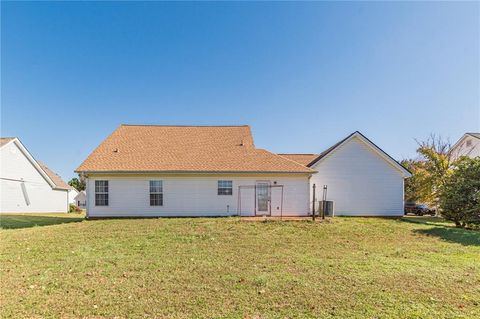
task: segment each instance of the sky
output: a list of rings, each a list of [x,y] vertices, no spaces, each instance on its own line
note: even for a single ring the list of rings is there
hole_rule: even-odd
[[[67,180],[76,175],[74,171],[96,146],[122,123],[133,124],[230,125],[250,124],[257,147],[280,153],[318,153],[354,131],[360,131],[397,160],[415,156],[416,139],[422,140],[435,133],[455,142],[464,132],[480,132],[480,2],[401,2],[235,3],[205,2],[199,3],[131,2],[1,2],[1,83],[0,136],[18,136],[30,152]]]

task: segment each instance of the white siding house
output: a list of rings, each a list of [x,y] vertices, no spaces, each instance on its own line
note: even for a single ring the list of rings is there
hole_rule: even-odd
[[[317,185],[317,199],[322,196],[323,186],[327,185],[327,200],[334,201],[335,215],[362,216],[402,216],[404,212],[404,179],[411,176],[409,172],[375,145],[358,132],[356,132],[347,138],[319,156],[309,167],[317,171],[311,178],[310,183]]]
[[[78,193],[74,198],[75,202],[76,203],[74,204],[83,209],[85,209],[87,204],[87,200],[86,191],[84,190],[79,192]]]
[[[71,187],[68,192],[68,203],[71,204],[77,205],[76,198],[77,197],[79,193],[75,188]]]
[[[472,158],[480,156],[480,133],[466,133],[453,145],[451,152],[453,158],[456,159],[462,156],[467,156]]]
[[[304,216],[308,214],[309,188],[309,181],[307,175],[293,176],[278,174],[193,174],[183,175],[173,174],[123,175],[107,175],[93,174],[88,177],[87,192],[87,210],[90,217],[135,216],[225,216],[239,215],[244,216],[266,215],[273,216]],[[254,194],[256,188],[242,186],[253,186],[258,182],[267,182],[273,185],[282,185],[284,189],[283,206],[282,201],[281,187],[269,187],[270,196],[267,211],[262,211],[255,207]],[[108,206],[95,206],[95,181],[108,181]],[[151,206],[150,199],[150,181],[162,181],[162,206]],[[232,181],[232,191],[229,195],[218,195],[218,181]],[[239,200],[239,185],[241,196]]]
[[[255,148],[249,126],[180,126],[122,125],[97,147],[76,171],[86,179],[87,217],[175,216],[308,216],[311,211],[312,184],[317,184],[317,199],[319,201],[323,184],[328,186],[327,200],[335,201],[335,215],[374,216],[403,216],[403,180],[411,175],[408,171],[360,133],[355,132],[321,154],[275,154]]]
[[[17,138],[0,138],[0,213],[29,213],[64,212],[68,212],[68,186],[56,175],[44,165],[36,161]]]
[[[77,170],[87,181],[86,193],[88,217],[173,216],[229,216],[233,215],[250,216],[304,216],[308,214],[309,200],[309,178],[314,171],[298,163],[254,146],[249,126],[166,126],[144,125],[122,125],[105,140],[80,166]]]

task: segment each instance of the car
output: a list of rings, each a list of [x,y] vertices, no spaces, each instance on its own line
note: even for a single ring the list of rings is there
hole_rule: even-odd
[[[404,210],[405,214],[413,214],[418,216],[429,215],[434,216],[436,212],[435,209],[430,208],[428,205],[424,204],[419,204],[408,202],[405,205]]]

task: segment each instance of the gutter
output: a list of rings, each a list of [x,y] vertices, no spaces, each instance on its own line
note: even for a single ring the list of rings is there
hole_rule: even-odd
[[[113,173],[132,174],[185,174],[310,174],[317,173],[317,171],[311,169],[308,171],[179,171],[175,170],[163,171],[154,171],[156,170],[148,171],[124,171],[120,170],[100,171],[75,170],[74,172],[80,174],[109,174]]]

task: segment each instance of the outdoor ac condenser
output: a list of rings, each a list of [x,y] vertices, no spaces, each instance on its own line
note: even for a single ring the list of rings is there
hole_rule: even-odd
[[[334,201],[323,201],[319,201],[318,204],[318,211],[320,216],[321,216],[324,208],[325,207],[325,216],[334,216]],[[324,203],[324,202],[325,202],[325,206]]]

